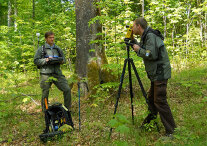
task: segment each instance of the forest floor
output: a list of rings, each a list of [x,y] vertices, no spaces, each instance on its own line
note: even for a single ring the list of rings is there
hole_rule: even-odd
[[[173,75],[168,84],[168,100],[177,125],[173,140],[163,140],[164,128],[158,116],[157,120],[161,130],[158,133],[156,128],[153,124],[148,127],[148,130],[143,131],[139,127],[147,114],[147,106],[137,83],[133,79],[134,99],[134,113],[135,117],[133,126],[131,116],[131,108],[129,92],[129,88],[124,88],[120,99],[116,119],[112,120],[117,91],[111,92],[110,98],[100,97],[106,100],[100,100],[95,103],[86,97],[81,97],[81,130],[79,132],[78,99],[77,87],[72,90],[72,115],[75,126],[75,130],[64,134],[62,138],[57,138],[46,143],[46,145],[127,145],[207,145],[207,85],[207,66],[203,67],[199,67],[179,72],[173,72]],[[2,79],[3,87],[0,87],[0,145],[45,145],[45,144],[40,141],[39,136],[45,128],[44,115],[41,111],[40,103],[41,93],[39,85],[38,73],[32,73],[26,77],[21,74],[14,74],[6,79]],[[53,85],[51,89],[49,99],[50,103],[57,102],[63,102],[63,97],[61,92]],[[111,125],[116,125],[116,128],[112,132],[111,138],[109,140],[109,133]],[[149,86],[149,80],[142,79],[146,90]]]

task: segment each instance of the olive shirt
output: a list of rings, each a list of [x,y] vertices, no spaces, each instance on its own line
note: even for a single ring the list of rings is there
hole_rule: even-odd
[[[141,40],[139,44],[137,43],[140,47],[139,51],[137,53],[138,56],[143,58],[144,63],[145,65],[145,69],[147,73],[148,77],[151,81],[161,80],[165,80],[171,78],[171,67],[167,51],[165,47],[162,39],[155,34],[151,32],[148,32],[149,27],[145,29],[143,34],[141,38]],[[143,41],[143,39],[145,35],[145,39]],[[136,42],[138,41],[134,40],[132,41]]]
[[[49,64],[46,62],[46,58],[51,57],[63,57],[63,63],[65,63],[66,62],[64,54],[61,48],[54,44],[55,45],[51,46],[50,45],[46,43],[44,44],[45,48],[44,54],[41,52],[43,52],[42,49],[43,51],[43,46],[40,46],[37,51],[34,57],[34,63],[38,66],[40,67],[40,73],[43,74],[53,74],[62,75],[62,72],[60,68],[60,64]]]

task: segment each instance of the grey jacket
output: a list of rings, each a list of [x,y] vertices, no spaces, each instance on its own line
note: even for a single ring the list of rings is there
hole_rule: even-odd
[[[147,73],[148,77],[151,81],[162,80],[168,79],[171,78],[171,67],[167,51],[164,44],[162,39],[155,34],[151,32],[148,32],[149,26],[144,32],[143,34],[140,42],[139,45],[141,48],[137,53],[138,56],[143,58],[144,63],[145,65],[145,69]],[[145,35],[145,39],[143,41],[143,39]]]
[[[55,44],[53,49],[49,48],[51,47],[46,43],[44,44],[45,46],[45,52],[43,55],[42,51],[43,53],[43,46],[40,46],[36,52],[35,56],[34,57],[34,63],[38,66],[40,67],[40,73],[43,74],[53,74],[62,75],[62,72],[60,68],[60,64],[48,64],[50,63],[46,62],[46,58],[51,57],[63,57],[63,62],[61,63],[65,63],[66,62],[64,54],[61,48],[56,45]]]

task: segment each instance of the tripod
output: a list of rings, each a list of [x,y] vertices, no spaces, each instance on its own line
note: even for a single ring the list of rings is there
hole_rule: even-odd
[[[129,81],[130,94],[131,100],[131,105],[132,117],[132,121],[134,125],[134,114],[133,99],[132,82],[131,69],[131,65],[134,71],[139,84],[143,95],[145,98],[147,105],[148,103],[147,95],[145,91],[142,83],[135,66],[132,58],[130,58],[130,52],[129,54],[130,46],[131,44],[129,43],[130,39],[125,39],[125,43],[127,48],[127,57],[124,62],[124,65],[120,81],[118,92],[117,99],[115,105],[114,115],[116,114],[119,100],[120,98],[121,91],[124,78],[126,67],[127,63],[128,65]],[[112,132],[112,127],[110,130],[110,137]]]

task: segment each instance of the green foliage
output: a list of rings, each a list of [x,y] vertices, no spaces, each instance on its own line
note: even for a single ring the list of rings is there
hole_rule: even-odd
[[[206,37],[206,25],[207,1],[167,0],[145,0],[145,7],[144,16],[152,27],[166,34],[165,43],[169,53],[174,73],[169,85],[169,101],[178,127],[175,134],[175,140],[168,143],[156,141],[161,136],[152,129],[156,127],[152,123],[148,128],[150,132],[142,132],[137,127],[142,121],[144,117],[143,112],[144,100],[138,100],[134,106],[138,123],[132,125],[130,120],[122,115],[118,114],[111,120],[114,102],[112,102],[116,96],[119,82],[110,82],[95,86],[96,94],[92,96],[93,102],[88,103],[87,99],[81,98],[81,105],[82,131],[75,131],[71,134],[66,134],[63,139],[53,142],[49,141],[48,145],[66,145],[66,141],[74,145],[184,145],[206,145],[206,140],[207,122],[206,104],[207,100],[206,65],[207,52],[206,48],[207,44]],[[58,1],[51,0],[47,1],[43,0],[35,0],[35,15],[33,18],[33,4],[31,0],[10,0],[12,5],[11,16],[11,25],[8,27],[8,0],[0,0],[0,55],[0,80],[1,84],[0,89],[0,141],[2,145],[15,145],[19,144],[26,145],[41,145],[38,136],[44,128],[44,118],[40,111],[41,91],[39,84],[38,74],[36,67],[33,63],[33,57],[38,45],[36,33],[40,32],[40,45],[44,44],[44,32],[51,30],[56,34],[56,44],[62,48],[66,56],[67,62],[67,66],[74,67],[76,56],[76,26],[74,2],[65,0]],[[94,18],[88,23],[90,25],[98,21],[102,24],[102,33],[96,34],[102,36],[102,40],[92,40],[91,43],[100,43],[105,49],[108,59],[108,64],[102,67],[111,71],[113,75],[120,77],[126,53],[124,39],[127,30],[124,25],[132,24],[133,20],[141,15],[141,1],[133,0],[101,0],[95,4],[101,11],[101,15]],[[144,79],[145,75],[144,66],[141,59],[131,50],[129,55],[134,61],[138,71]],[[130,113],[129,106],[128,95],[122,94],[121,103],[125,102],[119,107],[120,111],[126,114]],[[53,90],[50,93],[50,101],[63,101],[60,91],[52,86]],[[73,95],[73,115],[76,127],[78,119],[76,95]],[[110,127],[116,128],[112,140],[106,141]],[[68,80],[71,84],[77,82],[77,76],[75,75]],[[128,85],[126,80],[123,85],[123,91]],[[191,70],[183,71],[187,66]],[[35,95],[33,100],[29,94]],[[161,134],[165,132],[161,126]],[[139,95],[142,91],[135,90]],[[136,81],[133,74],[133,83]],[[17,8],[17,16],[15,13],[15,8]],[[82,80],[87,81],[87,77]],[[201,68],[193,68],[201,66]]]
[[[130,123],[125,116],[120,114],[116,114],[114,117],[114,119],[113,119],[108,123],[110,127],[115,128],[116,132],[118,132],[122,134],[126,134],[130,132],[129,127],[128,127],[125,125]]]
[[[52,76],[50,76],[46,82],[50,82],[57,81],[57,78],[56,78]]]
[[[76,29],[75,20],[75,15],[74,4],[69,1],[53,1],[49,2],[40,0],[35,2],[35,10],[32,9],[33,5],[29,0],[24,1],[22,0],[16,0],[17,6],[12,0],[11,3],[16,9],[18,13],[17,15],[13,13],[11,14],[12,20],[12,25],[9,27],[4,24],[0,23],[0,41],[1,49],[0,53],[5,55],[1,55],[0,58],[1,62],[0,63],[4,69],[11,69],[15,71],[22,71],[26,72],[26,71],[35,69],[33,62],[33,57],[38,45],[36,34],[37,32],[41,34],[40,37],[40,45],[44,44],[44,33],[51,30],[54,31],[56,39],[56,44],[62,48],[66,55],[66,58],[71,58],[71,61],[74,62],[75,48],[75,27]],[[36,14],[32,17],[33,12]]]
[[[175,133],[177,134],[174,135],[176,139],[184,141],[189,143],[199,139],[199,136],[195,135],[197,134],[192,134],[194,133],[190,131],[185,127],[178,127],[177,129],[176,127],[176,132]]]
[[[118,141],[118,140],[114,142],[114,145],[119,146],[128,146],[128,143],[125,141]]]
[[[161,133],[158,133],[154,125],[151,126],[151,131],[143,131],[138,128],[146,115],[142,115],[148,111],[144,100],[134,98],[134,104],[135,124],[131,124],[131,113],[129,96],[122,94],[117,112],[113,120],[112,118],[114,107],[114,103],[100,102],[98,107],[91,106],[91,103],[85,98],[81,97],[81,131],[75,130],[69,133],[67,133],[60,139],[56,139],[47,143],[49,145],[63,145],[67,142],[74,145],[157,145],[206,145],[206,122],[207,117],[206,108],[206,82],[207,80],[206,67],[202,66],[202,67],[184,71],[183,72],[173,73],[174,77],[169,81],[168,92],[168,100],[178,128],[176,130],[173,141],[159,141],[160,137],[164,134],[164,129],[159,118],[157,121],[160,125]],[[41,145],[38,135],[42,133],[42,131],[45,127],[43,114],[40,110],[40,105],[36,105],[30,96],[20,96],[20,93],[29,94],[35,94],[39,96],[34,96],[34,100],[39,104],[41,100],[41,91],[39,85],[39,80],[35,74],[31,72],[30,76],[24,77],[24,73],[7,74],[10,81],[1,77],[1,82],[3,83],[3,87],[1,85],[0,96],[0,133],[2,133],[0,139],[3,145],[14,145],[19,143],[33,145]],[[77,91],[73,96],[72,116],[74,121],[75,127],[78,127],[78,104]],[[50,91],[49,101],[53,102],[54,100],[63,102],[63,98],[57,88],[52,85],[53,90]],[[110,126],[114,128],[110,140],[108,140]],[[107,86],[117,89],[116,84],[111,83]],[[25,103],[21,102],[25,99],[29,99]],[[21,81],[15,83],[15,78]],[[201,87],[193,88],[197,84]],[[22,84],[27,81],[27,86]],[[202,92],[202,95],[197,93],[197,91]],[[105,98],[103,93],[103,95],[99,97]],[[11,75],[15,76],[12,79]],[[10,88],[3,88],[6,86]]]
[[[206,29],[202,27],[206,26],[205,10],[206,2],[199,2],[191,1],[193,2],[180,1],[176,0],[176,1],[169,0],[165,1],[160,0],[156,1],[145,1],[145,13],[144,15],[148,22],[150,26],[155,29],[159,29],[165,35],[165,43],[167,47],[169,53],[173,58],[172,62],[178,62],[180,57],[182,59],[188,59],[188,62],[195,62],[195,59],[206,60],[206,41],[203,40],[206,39],[205,33]],[[98,19],[103,27],[103,32],[99,35],[102,35],[102,40],[97,40],[105,46],[107,57],[108,55],[109,64],[121,64],[121,59],[125,57],[126,53],[122,50],[125,46],[123,41],[126,32],[125,25],[130,24],[137,16],[141,16],[141,4],[134,0],[116,0],[114,1],[108,0],[101,1],[96,3],[101,10],[101,16],[94,17],[89,24],[95,23]],[[184,62],[184,65],[187,66],[187,63]],[[190,12],[188,16],[188,11]],[[180,56],[178,58],[175,56]]]

